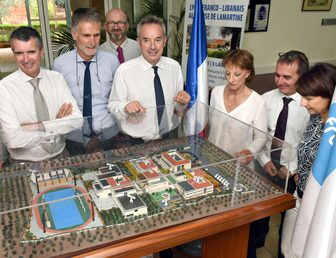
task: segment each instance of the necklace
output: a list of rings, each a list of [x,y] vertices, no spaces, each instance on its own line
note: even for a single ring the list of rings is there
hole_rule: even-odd
[[[231,92],[230,94],[230,89],[224,90],[224,105],[225,105],[228,112],[232,111],[234,109],[240,105],[250,93],[248,93],[246,92],[246,88],[244,88],[244,89],[238,92]]]
[[[224,102],[229,110],[230,111],[237,107],[239,104],[241,98],[241,94],[237,95],[239,94],[230,94],[230,93],[228,90],[226,94],[224,92]]]
[[[240,98],[240,96],[236,96],[237,95],[230,97],[229,95],[228,98],[228,106],[231,107],[235,105],[236,103],[237,105],[237,103]]]

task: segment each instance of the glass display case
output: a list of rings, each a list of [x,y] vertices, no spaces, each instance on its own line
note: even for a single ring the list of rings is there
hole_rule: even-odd
[[[1,218],[0,257],[50,257],[94,248],[103,244],[113,243],[173,226],[178,225],[253,204],[286,194],[286,180],[269,176],[263,171],[259,163],[263,156],[270,156],[271,152],[281,152],[282,164],[289,162],[292,149],[290,145],[201,103],[195,103],[191,108],[177,105],[162,106],[163,114],[159,125],[157,115],[159,108],[146,108],[146,112],[127,115],[122,111],[108,117],[97,117],[74,120],[63,119],[52,122],[43,122],[42,127],[7,129],[2,131],[2,138],[9,148],[9,163],[0,171],[0,214]],[[34,160],[35,153],[38,157],[49,156],[42,161]],[[32,161],[21,159],[30,156]],[[272,146],[271,151],[264,146]],[[252,153],[241,151],[250,149]]]

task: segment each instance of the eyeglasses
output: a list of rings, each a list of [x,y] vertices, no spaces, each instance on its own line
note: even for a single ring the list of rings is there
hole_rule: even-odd
[[[277,55],[279,55],[279,60],[277,61],[288,61],[292,62],[296,60],[299,61],[307,66],[307,68],[309,67],[309,63],[307,58],[303,53],[298,51],[292,51],[294,50],[287,52],[281,52]]]
[[[105,25],[112,26],[117,25],[118,26],[122,26],[128,23],[127,21],[109,21],[105,23],[107,24]]]

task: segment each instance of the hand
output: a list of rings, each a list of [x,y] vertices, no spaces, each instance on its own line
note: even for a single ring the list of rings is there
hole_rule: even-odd
[[[251,151],[248,149],[244,149],[239,152],[240,153],[234,154],[235,157],[239,157],[241,163],[245,164],[246,166],[249,163],[253,160],[253,156]]]
[[[297,186],[299,181],[299,177],[298,174],[295,174],[294,177],[294,181],[296,186]]]
[[[273,162],[270,159],[270,161],[266,163],[263,167],[263,170],[271,176],[276,176],[278,171]]]
[[[125,109],[124,109],[126,113],[130,114],[139,113],[146,113],[146,108],[141,105],[139,101],[133,101],[129,103],[125,106]]]
[[[288,173],[289,173],[288,169],[284,166],[282,166],[279,170],[277,174],[278,177],[282,179],[285,179],[286,178]]]
[[[88,153],[92,153],[102,151],[103,149],[101,141],[97,138],[96,137],[92,137],[89,141],[86,146],[86,152]]]
[[[185,91],[179,91],[175,97],[174,98],[175,101],[180,104],[185,105],[183,104],[188,104],[190,100],[190,95]]]
[[[72,104],[70,103],[63,103],[57,114],[56,118],[62,118],[68,116],[72,114]]]

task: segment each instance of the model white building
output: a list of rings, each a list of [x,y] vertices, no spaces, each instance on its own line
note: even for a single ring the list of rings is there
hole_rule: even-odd
[[[126,218],[134,216],[138,216],[145,215],[148,213],[147,207],[143,200],[141,198],[137,193],[135,188],[132,186],[113,190],[114,199],[115,199],[117,204],[124,216]]]
[[[98,173],[95,177],[95,181],[92,185],[94,191],[99,198],[105,198],[112,194],[112,189],[117,189],[122,188],[126,186],[131,185],[131,182],[129,178],[121,172],[118,166],[113,164],[111,164],[107,167],[103,167],[98,169]]]
[[[68,169],[62,169],[58,170],[55,170],[47,172],[38,172],[32,171],[31,176],[31,180],[34,184],[38,183],[40,188],[47,187],[54,185],[62,184],[72,180],[72,174],[70,170]]]
[[[139,158],[130,160],[130,162],[135,169],[138,174],[141,174],[145,177],[143,178],[149,179],[159,177],[160,175],[158,172],[158,168],[152,160],[152,159],[146,157],[143,157]]]
[[[154,158],[163,168],[168,170],[172,172],[179,172],[191,168],[191,161],[188,159],[184,158],[181,154],[176,151],[169,151],[158,155],[155,155]]]
[[[178,182],[187,180],[187,175],[183,172],[178,172],[180,173],[176,173],[171,176]]]
[[[201,176],[195,176],[194,178],[188,179],[184,181],[178,182],[177,181],[176,187],[180,193],[183,197],[183,198],[188,199],[204,195],[207,195],[213,193],[214,185],[208,181],[208,180]]]
[[[170,182],[165,178],[167,177],[162,176],[160,177],[156,177],[158,178],[148,180],[148,184],[146,187],[146,192],[151,193],[155,192],[159,192],[164,191],[170,188]]]

